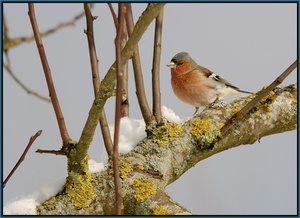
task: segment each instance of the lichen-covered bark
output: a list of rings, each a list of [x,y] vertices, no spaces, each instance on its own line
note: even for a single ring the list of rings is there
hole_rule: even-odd
[[[172,215],[176,214],[180,215],[193,214],[178,203],[173,201],[165,192],[165,187],[177,179],[190,168],[200,161],[219,152],[244,144],[252,144],[263,136],[289,131],[297,128],[297,85],[284,88],[277,88],[272,95],[264,99],[231,130],[225,135],[221,135],[219,130],[229,118],[251,100],[251,97],[235,100],[223,108],[205,110],[200,114],[193,117],[181,125],[167,122],[159,124],[156,128],[154,124],[147,129],[148,136],[144,139],[129,153],[120,156],[120,167],[122,182],[123,214],[138,215],[163,215],[167,214]],[[39,214],[96,214],[103,215],[114,214],[114,186],[111,162],[106,170],[92,175],[92,182],[94,189],[95,198],[91,199],[88,206],[84,208],[77,208],[73,205],[69,196],[65,194],[59,194],[37,207]]]

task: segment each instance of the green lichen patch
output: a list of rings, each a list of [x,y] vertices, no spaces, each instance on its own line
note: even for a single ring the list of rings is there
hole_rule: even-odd
[[[151,129],[150,135],[149,137],[151,138],[154,143],[156,143],[161,146],[164,146],[171,142],[175,141],[180,134],[182,133],[183,129],[181,125],[171,122],[167,122],[169,123],[166,123],[156,126],[156,128]]]
[[[193,139],[200,147],[201,148],[208,148],[215,142],[216,138],[220,136],[221,135],[220,130],[218,127],[208,120],[198,120],[192,123],[193,127],[190,132],[192,135]]]
[[[170,214],[168,210],[163,206],[160,205],[154,208],[152,208],[153,215],[168,215]]]
[[[156,193],[156,188],[155,184],[151,181],[145,178],[140,178],[134,180],[132,185],[135,193],[134,196],[135,200],[139,202],[143,202],[148,199],[149,196],[151,195],[155,195]]]

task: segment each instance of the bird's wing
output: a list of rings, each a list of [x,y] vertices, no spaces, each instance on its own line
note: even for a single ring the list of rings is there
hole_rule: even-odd
[[[216,81],[225,85],[234,89],[238,90],[238,88],[230,83],[226,80],[220,76],[216,74],[208,69],[199,65],[199,67],[198,65],[200,71],[202,71],[204,75],[208,78],[212,78]]]
[[[208,78],[212,78],[216,81],[223,84],[228,87],[232,88],[240,92],[247,93],[247,94],[251,94],[253,93],[241,90],[237,87],[233,85],[226,80],[220,76],[216,74],[208,69],[199,65],[198,67],[200,71],[202,71],[204,75]]]

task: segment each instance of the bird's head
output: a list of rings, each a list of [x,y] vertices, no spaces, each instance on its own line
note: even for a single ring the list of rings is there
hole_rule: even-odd
[[[187,52],[181,52],[177,54],[172,58],[170,63],[166,65],[166,66],[170,67],[173,72],[176,71],[177,74],[184,74],[189,72],[194,69],[198,66],[196,62],[191,58]],[[175,69],[172,69],[173,68]]]

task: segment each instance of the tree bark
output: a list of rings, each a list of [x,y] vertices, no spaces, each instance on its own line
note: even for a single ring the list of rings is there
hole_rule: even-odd
[[[252,144],[264,136],[297,129],[297,85],[291,85],[283,88],[276,88],[273,95],[266,97],[225,135],[221,135],[220,130],[226,121],[230,117],[244,106],[251,100],[252,96],[232,101],[223,108],[207,109],[182,124],[178,124],[166,121],[162,124],[154,124],[147,127],[148,136],[144,139],[130,152],[119,156],[119,162],[122,190],[123,206],[122,213],[129,215],[186,215],[192,213],[170,198],[165,191],[166,186],[178,179],[185,172],[200,161],[220,152],[244,144]],[[91,214],[106,215],[114,213],[115,198],[112,165],[109,161],[106,170],[93,174],[94,198],[89,201],[89,206],[85,208],[76,208],[71,202],[71,198],[62,191],[37,207],[38,215],[74,215]]]

